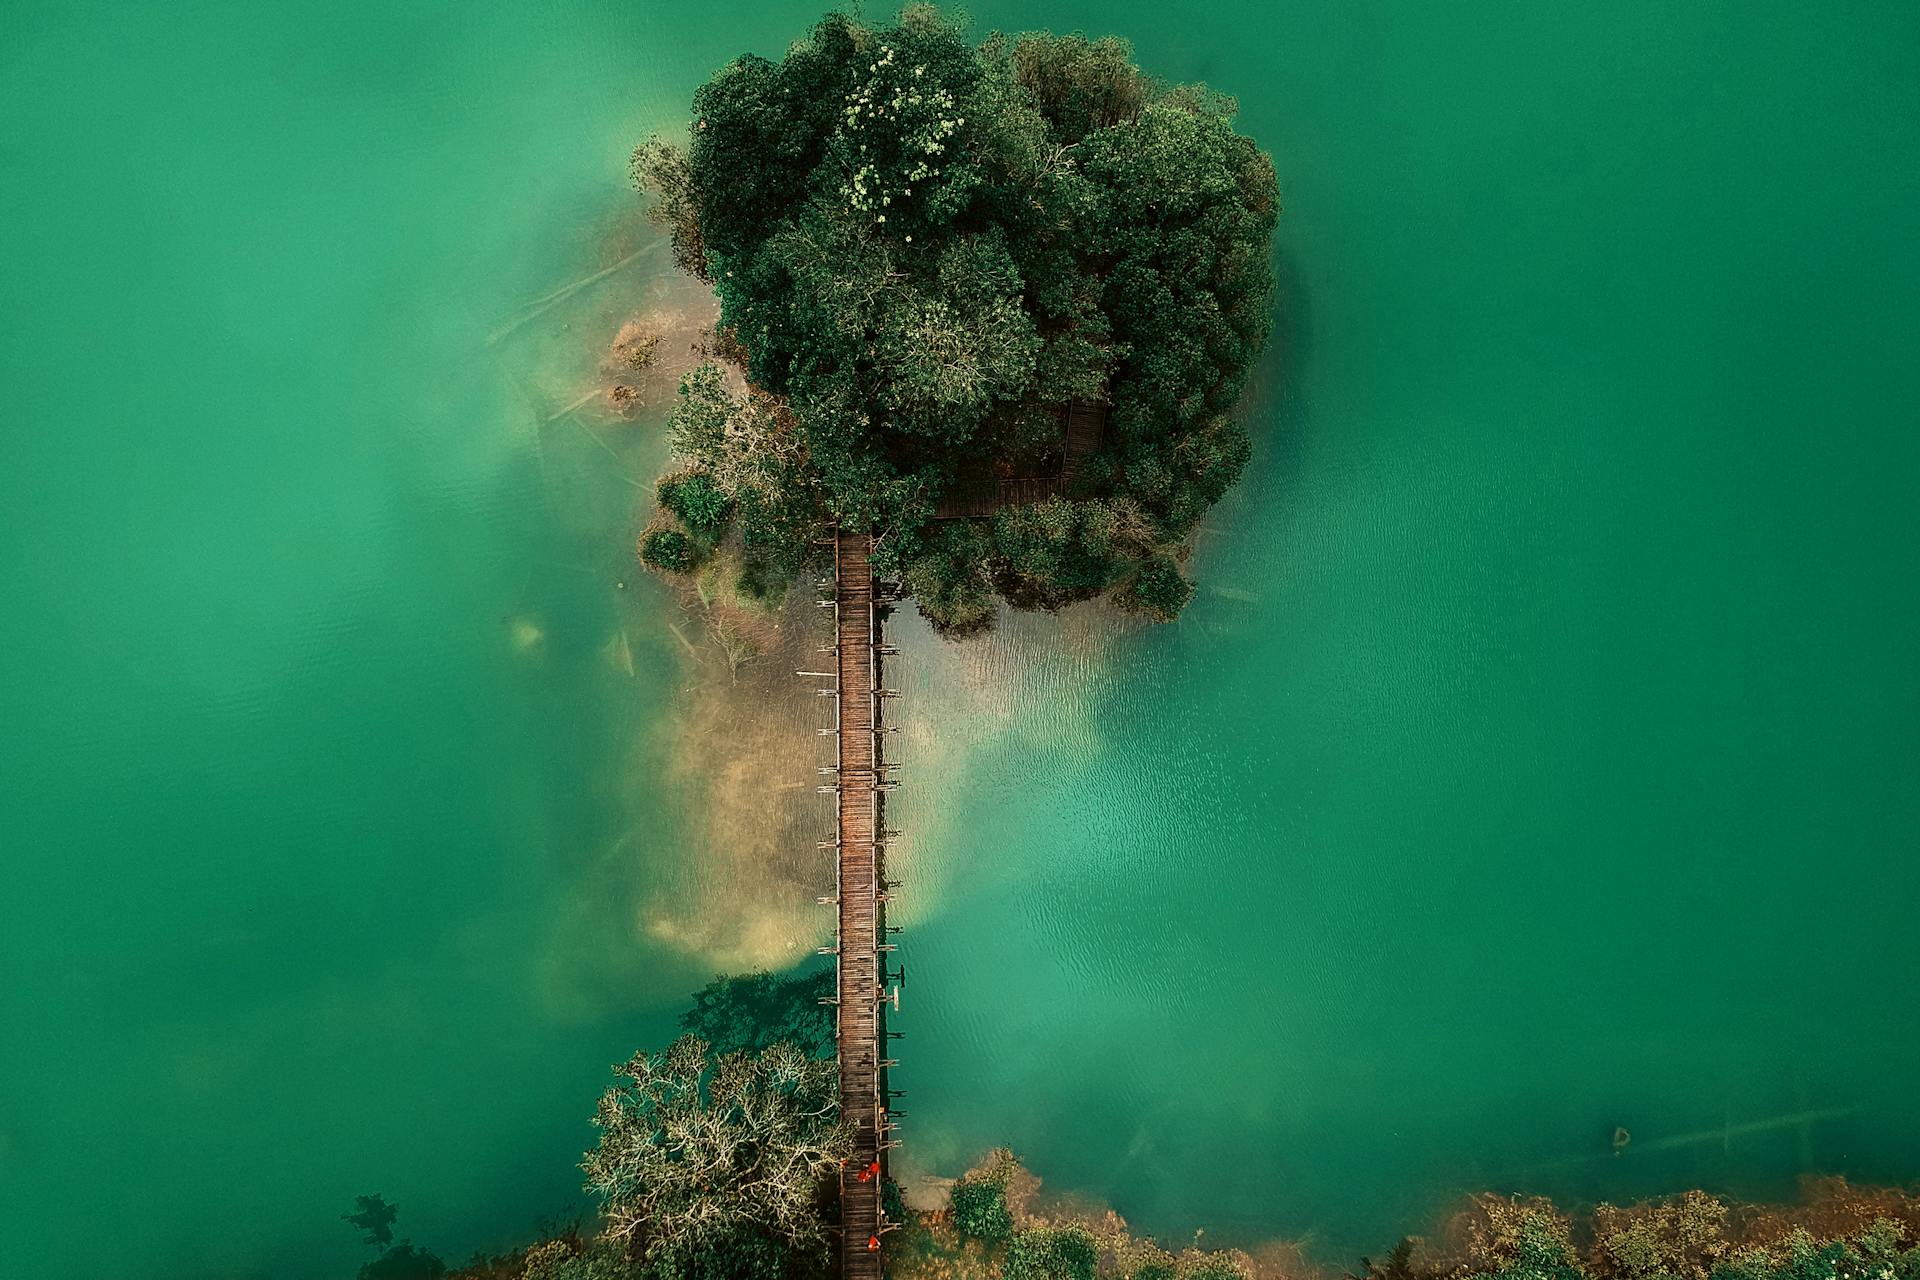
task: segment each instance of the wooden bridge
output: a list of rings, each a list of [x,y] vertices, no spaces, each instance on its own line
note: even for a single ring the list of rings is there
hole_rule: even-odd
[[[835,717],[836,760],[832,784],[819,788],[837,798],[837,838],[822,845],[836,853],[835,893],[821,902],[836,907],[838,923],[834,946],[822,949],[836,957],[836,1029],[841,1117],[855,1129],[851,1155],[840,1171],[841,1273],[848,1280],[881,1280],[881,1239],[898,1224],[887,1221],[881,1197],[896,1126],[888,1083],[886,1005],[898,1003],[898,987],[888,992],[891,945],[884,914],[892,882],[885,877],[885,794],[894,786],[882,745],[890,730],[881,710],[892,693],[883,684],[883,657],[893,651],[884,642],[878,609],[884,594],[875,584],[870,561],[873,540],[867,533],[838,530],[835,535],[831,601],[836,617],[832,672],[802,673],[834,679]],[[953,496],[940,507],[941,518],[985,516],[1006,506],[1039,502],[1069,490],[1083,461],[1097,449],[1106,420],[1105,405],[1077,402],[1062,407],[1062,464],[1054,475],[997,481],[977,491]]]
[[[837,1038],[841,1116],[855,1127],[852,1153],[840,1173],[842,1275],[850,1280],[877,1280],[882,1274],[879,1249],[882,1236],[895,1225],[886,1220],[880,1196],[894,1127],[888,1104],[885,1005],[888,1001],[886,956],[893,951],[885,921],[888,882],[884,870],[884,793],[892,787],[883,753],[882,704],[891,692],[882,686],[883,644],[867,534],[836,533],[832,606],[835,611],[834,666],[837,754],[832,791],[837,797],[836,894],[822,901],[837,907],[836,965]]]

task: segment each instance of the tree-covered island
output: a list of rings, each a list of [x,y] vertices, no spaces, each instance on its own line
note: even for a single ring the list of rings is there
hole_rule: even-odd
[[[688,146],[652,138],[634,153],[633,172],[671,233],[679,266],[713,284],[722,308],[711,359],[683,381],[671,424],[678,469],[659,485],[660,517],[641,539],[642,559],[663,572],[719,571],[744,597],[777,601],[834,524],[873,531],[877,569],[900,576],[934,626],[951,635],[990,626],[997,596],[1021,608],[1051,608],[1111,591],[1121,607],[1163,620],[1177,615],[1193,591],[1179,564],[1194,525],[1241,475],[1251,444],[1235,409],[1274,312],[1270,249],[1279,204],[1272,160],[1233,128],[1234,102],[1202,87],[1163,85],[1134,65],[1125,41],[1044,34],[992,35],[977,47],[931,6],[910,6],[888,27],[830,14],[778,62],[747,55],[725,66],[694,94]],[[1065,467],[1064,409],[1071,403],[1106,407],[1105,428]],[[1036,494],[942,520],[940,504],[980,492]]]

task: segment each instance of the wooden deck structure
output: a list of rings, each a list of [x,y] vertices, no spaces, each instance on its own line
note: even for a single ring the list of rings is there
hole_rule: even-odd
[[[1066,406],[1063,433],[1063,460],[1060,483],[1063,492],[1071,489],[1085,460],[1099,447],[1107,423],[1108,406],[1102,402],[1074,401]]]
[[[868,534],[837,531],[833,588],[837,762],[832,790],[837,798],[836,879],[837,935],[832,952],[837,958],[837,1041],[841,1116],[855,1127],[852,1153],[840,1174],[842,1275],[850,1280],[879,1280],[882,1274],[878,1242],[890,1227],[880,1200],[893,1127],[888,1107],[885,1010],[889,945],[885,917],[888,883],[884,874],[884,792],[891,787],[881,745],[883,734],[882,640]]]
[[[983,518],[1010,507],[1034,505],[1070,491],[1085,460],[1097,450],[1104,432],[1108,410],[1106,404],[1088,401],[1072,401],[1059,410],[1062,421],[1062,463],[1058,472],[1046,475],[1009,478],[967,486],[944,495],[936,508],[936,519]]]

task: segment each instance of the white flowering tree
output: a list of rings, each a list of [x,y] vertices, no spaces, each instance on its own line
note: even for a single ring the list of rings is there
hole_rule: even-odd
[[[636,1259],[722,1248],[743,1240],[758,1249],[784,1247],[807,1257],[824,1257],[829,1237],[821,1215],[824,1188],[850,1149],[850,1131],[838,1121],[835,1064],[782,1042],[755,1053],[711,1055],[707,1042],[686,1035],[663,1052],[638,1054],[616,1069],[623,1082],[604,1093],[594,1118],[601,1140],[582,1162],[588,1188],[604,1198],[605,1235]]]

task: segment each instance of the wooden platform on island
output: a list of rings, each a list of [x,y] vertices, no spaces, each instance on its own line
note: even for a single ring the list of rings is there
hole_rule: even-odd
[[[1086,459],[1098,449],[1106,425],[1108,408],[1105,404],[1091,401],[1072,401],[1059,409],[1062,422],[1061,468],[1053,474],[990,480],[958,488],[943,496],[936,506],[935,519],[985,518],[1007,508],[1035,505],[1070,492]]]

